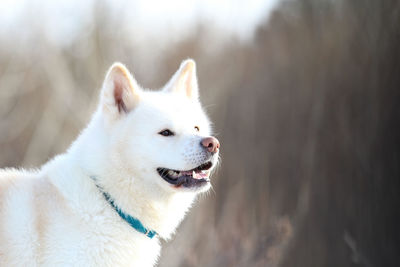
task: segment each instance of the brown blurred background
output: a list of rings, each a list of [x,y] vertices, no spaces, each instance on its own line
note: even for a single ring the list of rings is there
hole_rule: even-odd
[[[164,245],[159,266],[280,266],[284,267],[341,266],[387,267],[400,265],[400,189],[399,111],[400,77],[400,2],[393,0],[299,0],[295,1],[275,1],[268,9],[263,1],[232,1],[239,13],[223,23],[214,23],[207,18],[183,22],[192,25],[184,29],[177,27],[151,34],[151,23],[163,23],[147,15],[134,0],[128,8],[121,0],[116,8],[111,1],[85,2],[72,7],[64,1],[58,5],[46,0],[41,5],[26,1],[1,3],[0,23],[0,167],[22,166],[27,168],[39,166],[55,155],[64,151],[88,121],[97,104],[99,89],[106,70],[115,61],[125,62],[142,86],[159,89],[184,59],[190,57],[197,62],[202,101],[215,125],[215,131],[222,144],[222,165],[213,180],[214,190],[207,196],[201,197],[172,240]],[[260,22],[246,25],[249,29],[236,31],[245,22],[240,15],[253,16],[242,12],[257,12]],[[53,17],[42,19],[42,13],[46,9]],[[207,2],[212,17],[214,12],[212,2]],[[257,7],[251,10],[244,8],[251,3]],[[236,22],[234,29],[225,26]],[[133,19],[139,14],[144,17],[139,20]],[[202,2],[191,1],[198,7]]]

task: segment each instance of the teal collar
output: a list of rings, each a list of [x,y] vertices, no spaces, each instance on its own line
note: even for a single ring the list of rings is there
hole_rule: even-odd
[[[114,201],[108,193],[104,192],[104,191],[97,183],[95,183],[97,187],[102,193],[107,202],[111,205],[121,218],[125,221],[133,228],[137,231],[144,234],[151,239],[156,235],[157,235],[157,231],[147,229],[139,220],[125,213],[116,205]],[[96,182],[96,177],[92,176],[90,177]]]

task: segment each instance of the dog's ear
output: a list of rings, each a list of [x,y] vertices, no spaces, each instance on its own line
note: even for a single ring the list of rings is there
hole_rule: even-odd
[[[167,84],[164,90],[168,92],[178,93],[183,94],[192,100],[197,100],[199,95],[198,90],[198,86],[196,72],[196,66],[195,61],[191,59],[187,59],[182,62],[179,69],[173,76]]]
[[[119,114],[129,113],[128,112],[135,108],[139,101],[140,90],[139,86],[132,76],[128,70],[123,64],[119,63],[114,63],[107,72],[106,77],[103,84],[101,96],[101,103],[103,110],[115,116]]]

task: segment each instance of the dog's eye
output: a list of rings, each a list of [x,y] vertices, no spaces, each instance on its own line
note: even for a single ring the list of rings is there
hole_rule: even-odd
[[[165,136],[172,136],[175,134],[173,132],[168,129],[164,129],[166,130],[161,130],[163,131],[159,132],[160,135]]]
[[[195,126],[195,128],[194,126],[195,130],[199,132],[200,130],[199,126]]]

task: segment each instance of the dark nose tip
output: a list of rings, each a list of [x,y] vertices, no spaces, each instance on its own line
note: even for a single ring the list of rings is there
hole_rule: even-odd
[[[205,148],[209,151],[209,152],[214,153],[218,152],[220,145],[219,140],[214,137],[207,137],[203,139],[202,138],[201,145]]]

